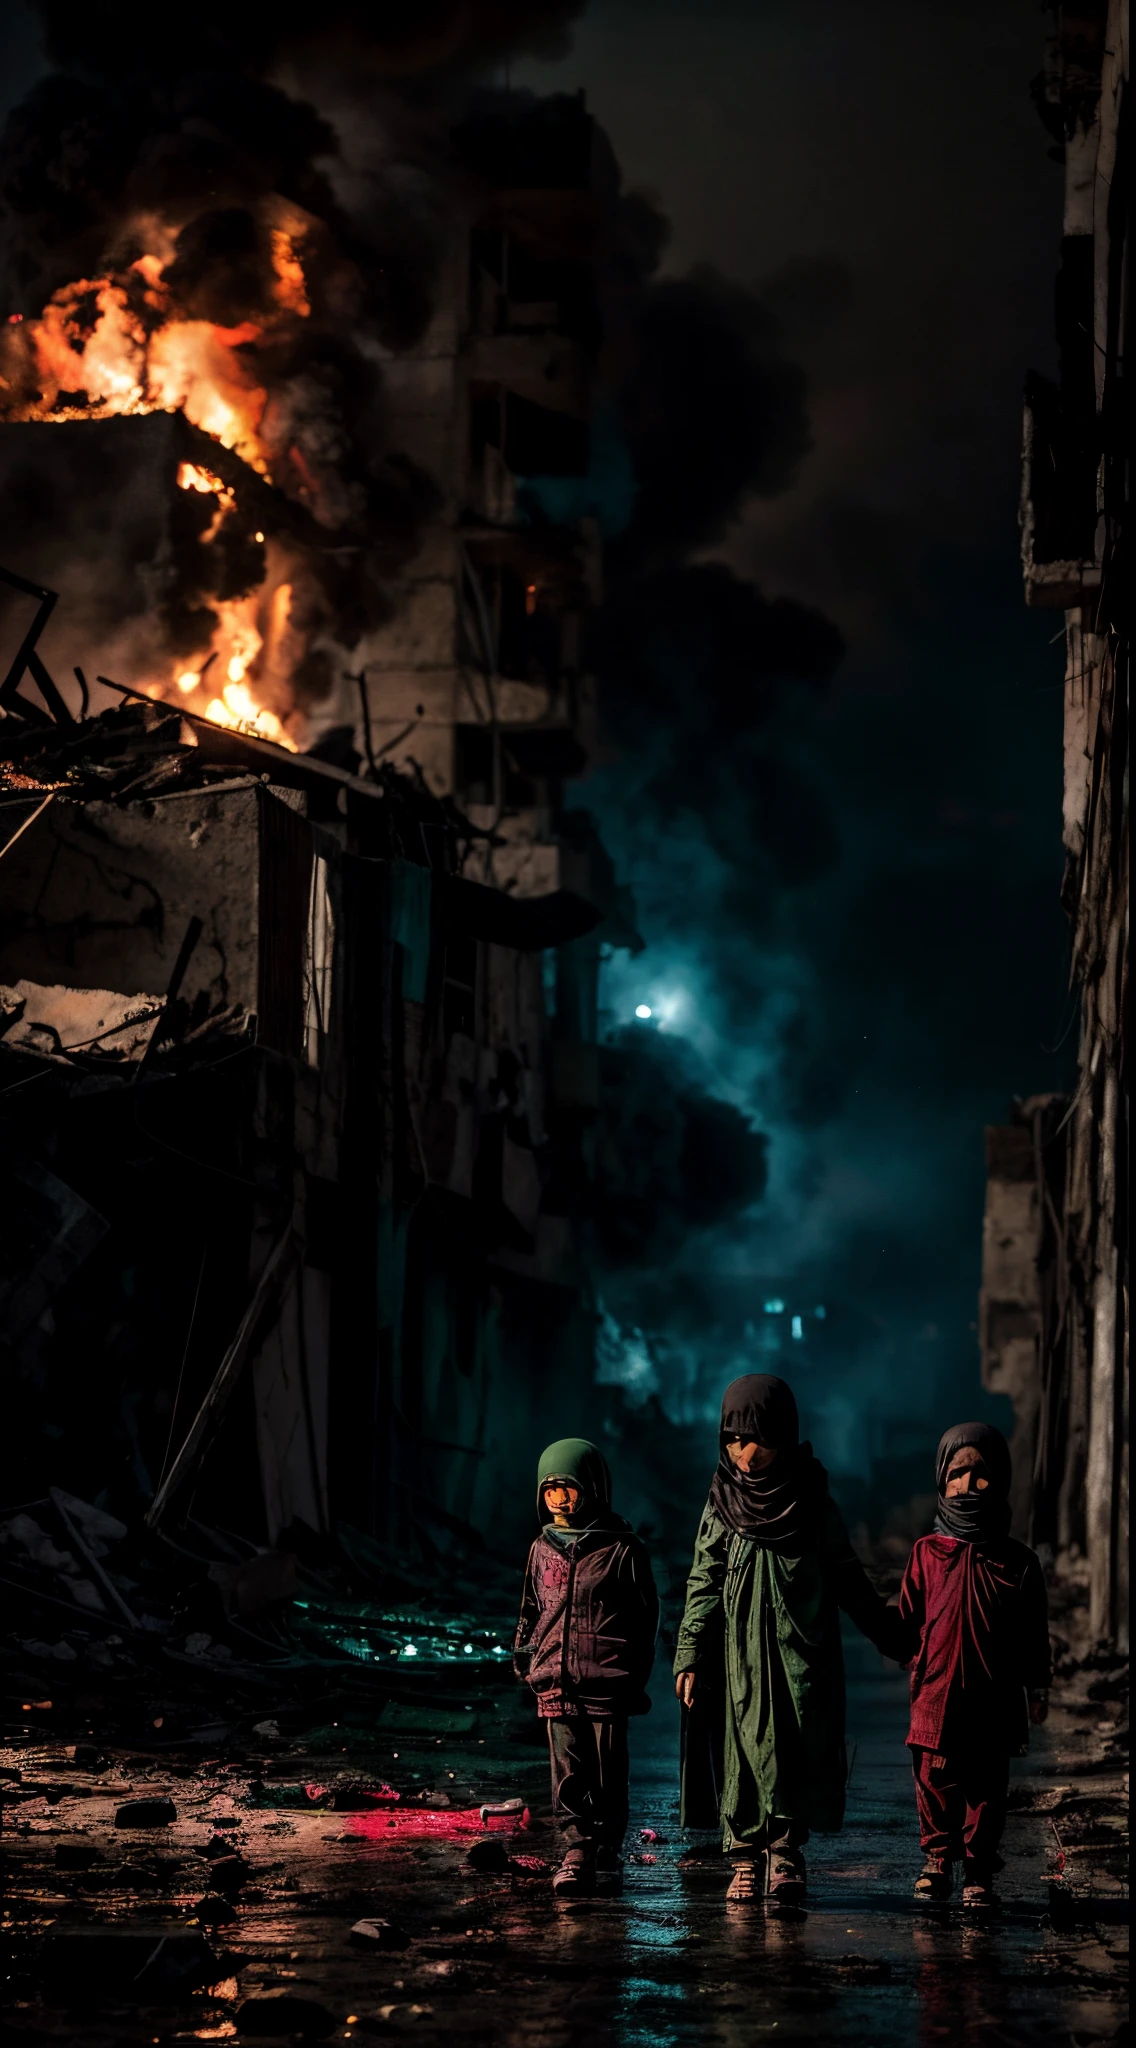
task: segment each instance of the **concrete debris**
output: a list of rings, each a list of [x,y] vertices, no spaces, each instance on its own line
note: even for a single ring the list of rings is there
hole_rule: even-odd
[[[382,1917],[370,1917],[358,1921],[351,1927],[349,1939],[355,1946],[379,1950],[402,1950],[410,1945],[410,1936],[396,1923]]]
[[[524,1812],[524,1802],[520,1799],[513,1799],[493,1804],[483,1804],[479,1809],[479,1816],[483,1826],[487,1826],[491,1819],[508,1818],[519,1818]]]
[[[116,1828],[151,1828],[171,1826],[178,1818],[177,1809],[170,1798],[148,1798],[124,1803],[116,1810],[115,1823]]]
[[[91,1060],[119,1063],[142,1060],[164,1005],[157,995],[123,996],[107,990],[44,986],[22,979],[10,987],[0,986],[0,1004],[5,1022],[3,1037],[6,1047],[67,1066],[73,1055],[82,1054]]]
[[[210,1871],[210,1883],[219,1894],[232,1897],[241,1892],[251,1876],[251,1869],[244,1857],[236,1853],[228,1853],[213,1859]]]
[[[191,1906],[190,1915],[204,1926],[211,1927],[230,1924],[238,1920],[239,1916],[237,1910],[228,1899],[218,1893],[208,1893]]]
[[[33,1638],[21,1640],[20,1646],[25,1653],[38,1659],[53,1659],[63,1662],[77,1662],[79,1653],[77,1649],[70,1643],[62,1639],[53,1645]]]
[[[475,1842],[469,1850],[466,1859],[468,1866],[482,1874],[503,1874],[508,1872],[510,1864],[509,1852],[506,1843],[499,1838],[492,1838]]]

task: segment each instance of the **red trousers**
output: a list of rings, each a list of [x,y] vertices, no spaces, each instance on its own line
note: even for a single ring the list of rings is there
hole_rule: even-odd
[[[1008,1784],[1008,1756],[1001,1754],[958,1753],[945,1756],[926,1749],[911,1749],[921,1844],[925,1854],[964,1859],[976,1872],[987,1875],[1001,1866],[997,1854],[1005,1824]]]

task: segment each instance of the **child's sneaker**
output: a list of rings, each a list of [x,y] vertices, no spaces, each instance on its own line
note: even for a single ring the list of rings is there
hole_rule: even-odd
[[[610,1847],[600,1847],[596,1854],[594,1888],[597,1894],[610,1896],[620,1894],[623,1888],[623,1863],[618,1851]]]
[[[939,1903],[949,1899],[952,1885],[950,1861],[942,1855],[929,1854],[914,1884],[914,1897],[924,1902]]]
[[[806,1873],[804,1859],[799,1851],[776,1848],[769,1852],[768,1894],[771,1899],[783,1905],[803,1905],[806,1893]]]
[[[559,1899],[589,1895],[593,1889],[593,1867],[586,1851],[582,1848],[575,1847],[568,1850],[552,1879],[553,1894]]]

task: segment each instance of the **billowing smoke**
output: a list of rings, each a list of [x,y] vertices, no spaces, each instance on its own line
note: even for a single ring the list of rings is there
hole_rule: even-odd
[[[598,625],[598,662],[606,683],[604,706],[616,737],[632,760],[649,765],[640,796],[656,820],[670,827],[691,815],[700,820],[709,843],[727,868],[746,871],[751,884],[768,871],[775,886],[813,880],[834,857],[835,840],[828,812],[805,773],[770,738],[778,710],[793,685],[816,691],[825,684],[843,653],[840,634],[823,616],[789,600],[767,602],[753,584],[740,581],[723,563],[703,562],[669,572],[664,569],[615,579]]]
[[[652,279],[629,304],[622,341],[627,360],[617,393],[638,490],[635,509],[621,552],[650,563],[670,562],[723,537],[748,494],[773,495],[789,485],[809,447],[804,372],[785,357],[777,323],[755,296],[703,265],[684,278]]]
[[[161,674],[201,709],[218,681],[284,722],[321,697],[349,649],[388,615],[390,580],[415,549],[434,487],[402,454],[383,364],[425,333],[448,215],[479,170],[461,139],[467,113],[523,111],[524,96],[485,89],[489,68],[514,51],[555,51],[576,9],[552,4],[277,7],[269,17],[211,4],[193,16],[193,70],[185,66],[182,22],[130,3],[93,9],[47,0],[42,12],[53,71],[11,116],[0,139],[0,275],[3,286],[0,548],[13,567],[48,581],[57,563],[83,578],[83,627],[100,647],[126,624],[127,681]],[[820,699],[843,651],[839,632],[814,609],[764,592],[711,558],[748,500],[785,491],[810,448],[805,382],[768,304],[709,270],[660,276],[668,225],[650,200],[621,190],[613,159],[589,209],[563,195],[563,254],[593,269],[601,311],[590,475],[530,481],[523,496],[532,519],[596,516],[606,539],[605,592],[589,649],[618,763],[588,788],[622,866],[650,872],[648,973],[669,972],[668,887],[703,890],[716,988],[761,1024],[751,1065],[725,1075],[691,989],[670,1020],[609,1044],[605,1139],[588,1198],[612,1326],[681,1334],[684,1359],[705,1350],[706,1318],[688,1277],[700,1244],[741,1245],[777,1165],[766,1135],[769,1099],[826,1102],[839,1083],[807,999],[756,945],[787,892],[802,892],[835,861],[834,825],[793,729],[798,706]]]
[[[764,1318],[761,1283],[787,1267],[787,1219],[808,1209],[810,1156],[799,1135],[837,1113],[856,1080],[860,1031],[816,1010],[816,991],[783,940],[791,909],[836,869],[840,851],[829,793],[815,773],[806,732],[845,653],[841,631],[815,607],[764,590],[715,557],[748,504],[788,492],[811,448],[806,383],[771,302],[701,266],[683,277],[660,273],[668,226],[652,201],[626,193],[619,198],[605,279],[604,388],[592,470],[577,499],[606,532],[606,593],[592,639],[603,716],[618,758],[594,778],[586,795],[635,891],[649,948],[639,960],[616,955],[605,975],[615,1059],[626,1069],[627,1108],[616,1122],[624,1151],[640,1166],[616,1175],[597,1219],[602,1272],[601,1373],[634,1401],[656,1397],[676,1422],[704,1421],[723,1378],[764,1363],[792,1367],[818,1350],[814,1305]],[[699,1137],[675,1173],[677,1131],[695,1104]],[[533,485],[534,505],[552,515],[563,501],[553,488]],[[640,1100],[632,1069],[650,1075],[650,1099]],[[696,1200],[696,1156],[713,1199]],[[633,1008],[644,1020],[625,1035]]]
[[[600,1253],[611,1268],[649,1269],[680,1254],[691,1231],[712,1229],[761,1199],[767,1179],[767,1140],[734,1105],[708,1094],[682,1041],[630,1027],[615,1033],[604,1059],[605,1103],[604,1136],[594,1173],[593,1217]]]
[[[67,426],[66,443],[4,435],[0,546],[9,565],[40,581],[71,563],[71,621],[102,645],[113,616],[128,679],[177,684],[200,710],[220,685],[277,737],[281,719],[327,692],[340,656],[390,615],[389,580],[413,552],[437,492],[402,452],[384,381],[383,353],[413,345],[426,325],[449,180],[448,126],[482,67],[516,51],[561,48],[571,5],[522,4],[273,10],[268,16],[216,5],[194,13],[191,62],[181,19],[131,3],[94,10],[47,0],[40,10],[52,70],[9,116],[0,139],[0,420]],[[154,445],[105,429],[151,412],[180,415],[192,432],[168,443],[161,488],[153,481]],[[148,505],[151,543],[116,547],[139,493],[153,501]],[[244,467],[212,457],[217,442]],[[99,444],[79,445],[96,422]]]
[[[408,82],[416,88],[482,63],[525,52],[550,58],[564,51],[568,24],[583,10],[579,0],[400,0],[381,5],[328,4],[315,11],[305,0],[281,0],[270,10],[249,10],[212,1],[193,10],[191,44],[194,67],[245,77],[267,76],[289,58],[317,68],[365,67],[367,76]],[[187,23],[173,14],[164,15],[141,0],[106,0],[95,10],[77,0],[38,0],[48,56],[55,66],[93,75],[167,79],[187,69]]]

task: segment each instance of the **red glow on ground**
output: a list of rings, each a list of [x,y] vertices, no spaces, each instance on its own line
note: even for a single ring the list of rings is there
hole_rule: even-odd
[[[482,1822],[479,1808],[456,1810],[403,1808],[396,1814],[377,1812],[352,1813],[344,1816],[348,1832],[379,1840],[393,1833],[451,1838],[492,1833],[509,1833],[529,1825],[530,1815],[527,1807],[522,1813],[490,1817],[486,1823]]]

